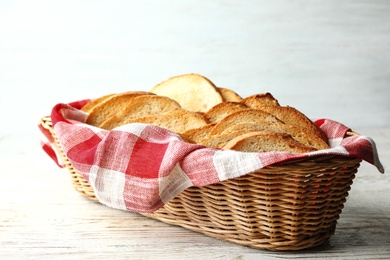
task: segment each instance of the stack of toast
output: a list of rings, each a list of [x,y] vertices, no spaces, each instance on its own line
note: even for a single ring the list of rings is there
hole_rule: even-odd
[[[317,126],[300,111],[290,106],[282,106],[270,92],[255,94],[244,98],[231,89],[218,87],[206,77],[199,74],[191,73],[171,77],[154,86],[148,91],[133,91],[109,94],[92,100],[80,109],[88,113],[87,124],[110,130],[123,125],[136,122],[154,125],[165,128],[182,136],[184,141],[203,145],[212,148],[250,152],[277,152],[284,151],[294,153],[304,153],[329,148],[326,136]]]

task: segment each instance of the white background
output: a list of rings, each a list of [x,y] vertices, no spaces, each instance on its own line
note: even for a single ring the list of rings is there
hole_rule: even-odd
[[[199,73],[207,77],[219,86],[231,88],[243,96],[257,93],[270,92],[284,105],[294,106],[312,118],[327,117],[337,120],[357,130],[366,126],[388,126],[390,117],[389,93],[390,79],[390,3],[386,1],[208,1],[153,1],[6,1],[0,1],[0,84],[2,92],[0,102],[1,132],[34,131],[40,117],[49,113],[55,104],[100,96],[104,94],[129,90],[147,90],[168,77],[184,73]]]

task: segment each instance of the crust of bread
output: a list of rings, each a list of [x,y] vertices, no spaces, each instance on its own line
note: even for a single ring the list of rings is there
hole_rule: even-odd
[[[124,104],[124,109],[123,109],[115,115],[102,122],[99,126],[104,129],[112,129],[121,125],[125,122],[133,118],[145,117],[163,113],[168,112],[177,108],[180,108],[180,105],[174,100],[164,96],[152,95],[140,95],[142,96],[135,97],[129,102],[126,104]]]
[[[169,78],[166,80],[154,86],[154,87],[149,91],[158,95],[165,96],[169,97],[175,100],[180,104],[182,108],[195,112],[203,112],[207,111],[212,107],[217,104],[223,101],[222,97],[218,89],[210,80],[203,76],[198,74],[184,74]]]
[[[208,136],[209,136],[211,130],[215,125],[215,123],[207,123],[209,124],[196,128],[190,129],[186,131],[182,134],[188,140],[189,140],[194,143],[200,143],[200,141]]]
[[[295,108],[290,106],[276,106],[263,105],[256,108],[258,109],[267,112],[273,115],[282,121],[287,124],[296,125],[303,127],[312,132],[323,140],[327,143],[327,138],[323,132],[305,115],[301,112]]]
[[[294,125],[284,124],[280,124],[276,125],[272,124],[266,124],[244,123],[239,123],[228,128],[221,134],[228,133],[243,130],[264,131],[264,130],[268,131],[272,131],[280,133],[286,133],[299,142],[305,145],[316,149],[317,150],[328,149],[329,145],[319,137],[306,129],[302,127]]]
[[[237,102],[230,101],[226,101],[218,104],[213,107],[207,111],[204,115],[207,121],[211,123],[216,123],[220,121],[225,117],[235,112],[241,111],[242,110],[249,109],[247,106],[241,103]]]
[[[170,130],[179,134],[182,134],[191,129],[198,128],[204,126],[208,124],[207,122],[201,114],[180,108],[175,109],[170,111],[162,114],[157,114],[149,116],[136,118],[132,118],[124,122],[124,124],[133,123],[137,122],[138,123],[142,123],[154,125]]]
[[[256,109],[264,105],[276,106],[280,106],[279,102],[278,101],[271,93],[267,92],[265,93],[263,93],[251,95],[242,99],[240,102],[248,106],[248,107]]]
[[[222,148],[230,141],[238,136],[248,133],[253,132],[257,131],[256,130],[252,130],[244,129],[245,130],[240,130],[233,132],[225,133],[214,135],[210,135],[199,141],[199,144],[201,144],[211,148]]]
[[[238,102],[240,102],[242,99],[242,97],[234,91],[228,88],[224,88],[220,87],[218,89],[222,97],[223,101]]]
[[[238,136],[227,143],[222,149],[229,150],[233,150],[247,152],[282,152],[284,151],[292,153],[305,153],[310,152],[316,150],[302,144],[294,139],[290,135],[283,133],[279,133],[271,131],[261,131],[257,132],[252,132],[248,133]]]
[[[278,119],[274,116],[266,112],[260,110],[252,109],[245,109],[231,114],[227,116],[214,126],[210,133],[211,135],[220,134],[229,127],[241,123],[250,122],[254,123],[263,124],[283,124],[283,122]]]
[[[103,122],[109,118],[120,113],[120,112],[126,108],[126,105],[130,103],[132,99],[142,95],[155,95],[154,93],[143,91],[134,91],[129,92],[119,93],[109,97],[92,108],[88,115],[86,123],[95,126],[99,126]]]
[[[81,110],[88,113],[91,112],[94,107],[105,100],[115,95],[115,93],[111,93],[113,94],[108,94],[91,100],[80,109]]]

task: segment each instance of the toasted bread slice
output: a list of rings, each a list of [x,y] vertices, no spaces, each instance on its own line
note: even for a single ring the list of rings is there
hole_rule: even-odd
[[[302,127],[294,125],[284,124],[266,124],[244,123],[240,123],[227,128],[222,134],[234,132],[243,130],[272,131],[289,134],[293,138],[299,142],[305,145],[316,149],[317,150],[328,149],[329,145],[319,137],[313,133]]]
[[[242,99],[242,97],[234,91],[228,88],[224,88],[220,87],[218,89],[222,97],[223,101],[238,102],[240,102]]]
[[[98,125],[98,127],[107,130],[111,130],[115,128],[124,124],[124,122],[120,116],[114,115],[112,116]]]
[[[191,129],[198,128],[204,126],[208,124],[207,122],[201,114],[184,109],[180,108],[175,109],[165,113],[149,116],[137,118],[131,118],[123,123],[125,124],[139,122],[137,123],[142,123],[154,125],[170,130],[179,134],[182,134]]]
[[[198,142],[198,143],[206,146],[212,148],[221,148],[225,145],[231,140],[237,137],[238,136],[251,132],[255,132],[257,130],[240,130],[238,131],[213,135],[208,136]]]
[[[305,115],[301,112],[295,108],[290,106],[277,106],[263,105],[256,108],[258,109],[267,112],[275,116],[282,121],[287,124],[296,125],[303,127],[317,135],[327,143],[327,138],[325,134]]]
[[[210,135],[220,134],[229,127],[233,125],[241,123],[250,122],[260,124],[283,124],[283,122],[278,119],[274,116],[266,112],[260,110],[252,109],[246,109],[230,114],[224,118],[214,126],[210,133]]]
[[[247,152],[280,152],[301,153],[305,153],[310,152],[316,150],[302,144],[294,139],[290,135],[283,133],[279,133],[271,131],[261,131],[257,132],[252,132],[248,133],[238,136],[227,143],[223,148],[227,150],[233,150]]]
[[[215,123],[207,123],[209,124],[196,128],[190,129],[186,131],[181,135],[185,137],[186,137],[187,140],[191,140],[191,142],[195,143],[199,143],[200,141],[208,136],[212,128],[214,127]]]
[[[105,100],[115,95],[115,93],[111,93],[91,100],[81,108],[81,110],[88,113],[91,112],[94,107]]]
[[[241,103],[237,102],[231,102],[227,101],[218,104],[213,107],[204,114],[205,117],[208,122],[212,123],[216,123],[220,121],[225,117],[235,112],[240,111],[245,109],[249,109],[247,106]]]
[[[246,105],[251,108],[257,109],[260,106],[266,105],[275,106],[280,106],[279,102],[278,101],[271,93],[267,92],[266,93],[256,94],[243,98],[240,102]]]
[[[130,103],[133,98],[143,95],[155,95],[154,93],[143,91],[132,91],[130,92],[119,93],[109,97],[92,108],[88,115],[86,123],[95,126],[99,126],[103,122],[115,115],[119,114],[120,112],[126,108],[126,105]]]
[[[212,107],[217,104],[223,101],[222,97],[218,89],[210,80],[203,76],[198,74],[185,74],[183,75],[175,76],[168,79],[164,81],[153,87],[150,91],[158,95],[165,96],[169,97],[175,100],[180,104],[182,108],[195,112],[203,112],[207,111]]]
[[[136,118],[149,116],[167,112],[175,109],[181,106],[174,100],[164,96],[154,95],[142,95],[132,99],[128,104],[125,104],[125,108],[123,109],[115,115],[100,124],[99,127],[106,129],[112,129],[121,125],[125,122],[133,118]]]

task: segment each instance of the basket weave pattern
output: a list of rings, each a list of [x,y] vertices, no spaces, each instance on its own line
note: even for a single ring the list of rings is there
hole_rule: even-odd
[[[337,222],[361,160],[342,156],[319,156],[314,158],[292,161],[271,166],[249,174],[215,184],[202,187],[191,187],[187,189],[160,209],[152,213],[140,213],[143,215],[167,223],[180,226],[216,238],[255,248],[278,251],[283,250],[298,250],[312,247],[322,244],[334,234]],[[50,117],[44,117],[41,122],[44,127],[50,130],[56,142],[59,151],[71,176],[72,184],[76,190],[91,200],[97,201],[92,188],[89,184],[73,167],[63,152],[53,131]]]

